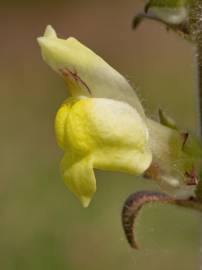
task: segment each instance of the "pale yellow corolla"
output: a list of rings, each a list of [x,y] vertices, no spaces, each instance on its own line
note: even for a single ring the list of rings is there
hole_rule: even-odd
[[[75,39],[71,38],[64,40],[57,38],[55,31],[48,25],[44,36],[38,39],[44,60],[57,72],[64,78],[72,97],[68,98],[61,106],[56,116],[55,125],[55,131],[58,144],[64,151],[64,157],[61,163],[61,169],[64,180],[69,188],[80,200],[83,206],[87,207],[92,197],[96,190],[96,182],[93,168],[105,170],[113,170],[140,175],[149,167],[152,159],[151,152],[149,148],[149,138],[148,129],[145,123],[145,117],[143,109],[135,93],[125,78],[112,68],[102,59]]]
[[[202,147],[192,136],[187,140],[186,136],[171,125],[165,117],[161,124],[146,117],[142,106],[136,94],[126,79],[101,58],[74,38],[62,39],[58,38],[53,28],[48,26],[43,37],[37,38],[39,43],[44,61],[64,79],[71,97],[63,103],[57,113],[55,123],[55,131],[58,144],[64,151],[64,155],[61,165],[61,172],[67,186],[80,200],[84,207],[88,206],[96,190],[96,181],[93,169],[110,170],[131,173],[135,175],[144,174],[153,179],[166,191],[187,196],[192,194],[197,183],[197,176],[202,164]]]

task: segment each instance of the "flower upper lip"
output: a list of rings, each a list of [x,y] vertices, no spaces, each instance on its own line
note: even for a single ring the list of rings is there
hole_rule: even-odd
[[[41,49],[43,59],[52,69],[58,73],[62,70],[70,75],[65,80],[67,83],[72,96],[90,96],[102,98],[110,98],[112,99],[126,102],[135,108],[141,116],[143,118],[145,118],[144,110],[135,92],[127,80],[104,60],[80,42],[74,38],[70,37],[67,39],[62,39],[58,38],[54,29],[50,26],[48,26],[43,37],[37,38]],[[70,83],[74,81],[74,83]],[[77,86],[76,82],[77,79]]]

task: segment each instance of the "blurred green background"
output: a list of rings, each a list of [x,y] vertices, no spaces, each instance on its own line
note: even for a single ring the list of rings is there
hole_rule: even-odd
[[[55,142],[53,127],[53,121],[56,111],[68,94],[61,79],[43,63],[36,40],[43,32],[46,24],[52,24],[62,37],[74,36],[91,48],[127,77],[138,93],[149,116],[156,117],[157,108],[162,108],[177,121],[182,129],[195,131],[194,68],[193,50],[189,44],[156,23],[145,21],[135,33],[130,29],[133,16],[141,9],[143,2],[131,0],[90,1],[74,0],[58,1],[1,1],[0,7],[1,51],[0,79],[1,83],[0,112],[1,133],[0,148],[0,171],[1,175],[0,190],[0,269],[7,270],[95,270],[110,269],[117,270],[148,269],[152,270],[171,269],[195,270],[199,268],[200,238],[200,216],[194,212],[169,206],[154,205],[145,207],[137,221],[138,239],[142,250],[136,252],[130,249],[124,237],[121,225],[120,215],[123,202],[130,193],[142,189],[157,189],[149,181],[122,174],[96,171],[98,190],[89,208],[85,210],[66,188],[61,179],[59,172],[59,165],[62,155]]]

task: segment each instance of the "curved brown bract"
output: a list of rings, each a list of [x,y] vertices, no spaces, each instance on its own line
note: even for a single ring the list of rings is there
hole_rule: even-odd
[[[137,217],[139,212],[143,206],[148,203],[157,202],[164,202],[169,203],[173,202],[173,198],[163,193],[158,192],[146,191],[140,191],[129,196],[125,202],[122,211],[122,223],[125,234],[126,237],[131,247],[138,250],[138,246],[135,237],[135,221]]]
[[[198,201],[197,200],[196,198],[192,197],[185,199],[178,199],[176,198],[163,193],[151,191],[139,191],[129,196],[125,202],[122,211],[122,223],[126,238],[127,238],[128,242],[132,248],[137,249],[138,249],[138,245],[136,241],[136,237],[135,222],[139,212],[144,205],[145,207],[145,204],[157,202],[164,203],[174,204],[180,206],[193,209],[201,212],[202,210],[202,203]]]

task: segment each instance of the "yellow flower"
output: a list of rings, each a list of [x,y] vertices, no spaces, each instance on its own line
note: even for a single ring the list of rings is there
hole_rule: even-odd
[[[149,148],[149,134],[143,109],[135,93],[127,81],[101,58],[74,38],[68,38],[67,40],[59,39],[51,26],[48,26],[43,37],[37,38],[41,48],[43,59],[58,73],[63,77],[72,96],[65,101],[60,108],[56,116],[55,125],[56,138],[59,145],[64,151],[64,157],[61,164],[61,169],[64,180],[69,188],[80,200],[84,207],[88,206],[92,197],[96,190],[96,182],[93,168],[105,170],[114,170],[122,172],[132,173],[136,175],[142,174],[150,165],[152,158],[151,152]]]
[[[53,28],[48,26],[43,37],[38,38],[43,58],[64,80],[71,95],[61,106],[56,116],[55,125],[55,131],[58,144],[64,151],[64,157],[61,163],[61,171],[65,182],[68,187],[80,200],[84,207],[88,206],[96,190],[96,182],[93,168],[131,173],[135,175],[143,174],[157,182],[167,192],[180,196],[192,196],[198,182],[198,178],[202,162],[202,148],[195,138],[179,131],[171,119],[160,113],[161,124],[146,117],[143,108],[134,91],[125,78],[110,66],[101,58],[74,38],[62,39],[58,38]]]

